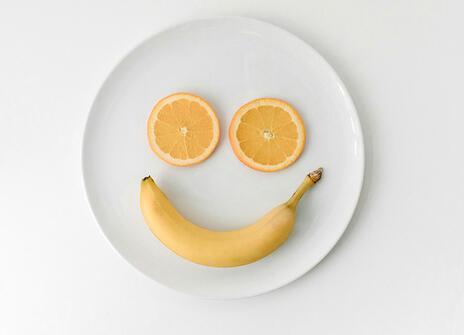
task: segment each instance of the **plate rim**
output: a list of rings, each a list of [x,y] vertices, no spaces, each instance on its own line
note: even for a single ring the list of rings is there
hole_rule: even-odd
[[[345,233],[352,220],[359,203],[364,184],[365,170],[365,155],[364,136],[357,109],[344,83],[330,63],[314,48],[303,39],[291,32],[279,26],[260,19],[244,16],[224,15],[226,16],[216,16],[200,17],[173,24],[153,33],[136,44],[119,58],[107,73],[104,79],[99,85],[87,114],[82,135],[80,150],[81,180],[83,185],[87,204],[90,209],[94,220],[100,232],[109,243],[114,251],[129,265],[151,281],[174,292],[197,297],[222,300],[229,300],[253,297],[268,293],[283,287],[293,282],[302,277],[320,264],[334,248]],[[90,198],[90,193],[85,170],[85,150],[88,136],[90,120],[94,112],[96,103],[101,94],[103,89],[112,75],[123,62],[135,51],[157,36],[161,35],[188,25],[208,21],[219,21],[222,20],[231,20],[252,22],[279,31],[311,51],[320,63],[324,65],[336,81],[344,98],[349,105],[349,109],[350,119],[354,122],[354,126],[357,135],[356,139],[359,144],[358,150],[359,156],[358,161],[360,172],[359,182],[356,186],[356,199],[349,211],[348,218],[339,235],[320,255],[316,260],[304,268],[295,275],[270,288],[265,288],[252,293],[238,294],[227,294],[217,295],[201,294],[197,292],[190,292],[181,288],[171,286],[150,276],[132,262],[122,253],[117,248],[105,232],[97,217],[96,212]]]

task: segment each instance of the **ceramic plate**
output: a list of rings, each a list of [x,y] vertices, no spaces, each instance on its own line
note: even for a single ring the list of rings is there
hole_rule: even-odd
[[[195,295],[219,298],[235,298],[257,295],[280,287],[298,278],[316,265],[336,243],[348,225],[357,203],[363,180],[364,158],[362,134],[355,108],[344,86],[332,68],[313,48],[285,30],[261,21],[245,18],[230,17],[192,21],[157,34],[136,48],[120,62],[105,81],[95,100],[88,118],[83,145],[83,174],[89,202],[100,227],[113,246],[129,263],[149,277],[168,287]],[[235,229],[251,223],[271,208],[287,199],[309,171],[324,166],[324,179],[301,200],[294,232],[288,241],[274,253],[255,263],[235,268],[215,268],[198,265],[177,256],[158,241],[145,225],[139,207],[139,185],[144,176],[151,175],[183,214],[192,221],[212,229],[223,230]],[[259,97],[275,97],[289,102],[300,112],[307,131],[306,146],[302,155],[292,166],[279,172],[265,173],[249,169],[235,157],[228,142],[227,130],[233,114],[243,103]],[[146,122],[152,108],[158,99],[178,91],[192,92],[207,99],[215,108],[221,124],[222,137],[214,154],[204,162],[193,167],[176,168],[166,165],[150,150],[146,134]]]

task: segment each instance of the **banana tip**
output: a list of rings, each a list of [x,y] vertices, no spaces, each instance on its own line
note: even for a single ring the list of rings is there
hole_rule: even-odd
[[[321,178],[323,173],[323,168],[321,167],[316,170],[309,173],[309,177],[314,183],[318,182]]]
[[[144,181],[151,178],[151,176],[149,175],[145,177],[141,180]]]

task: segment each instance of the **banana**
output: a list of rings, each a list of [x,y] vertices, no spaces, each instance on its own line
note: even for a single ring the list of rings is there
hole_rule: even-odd
[[[216,267],[233,267],[252,263],[270,254],[286,241],[292,230],[295,222],[296,210],[299,201],[305,192],[313,186],[322,177],[322,168],[307,175],[302,183],[288,201],[274,208],[256,222],[240,229],[229,231],[213,231],[191,223],[180,214],[150,176],[144,178],[141,183],[140,202],[142,212],[146,223],[154,235],[167,247],[179,256],[199,264]]]

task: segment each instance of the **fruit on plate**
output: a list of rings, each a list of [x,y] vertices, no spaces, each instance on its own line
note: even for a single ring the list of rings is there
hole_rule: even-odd
[[[151,148],[161,159],[170,164],[176,166],[188,166],[201,162],[210,156],[216,147],[218,143],[220,135],[220,129],[217,117],[213,109],[209,103],[200,97],[189,93],[177,93],[168,96],[160,100],[154,107],[149,117],[147,124],[147,130],[149,143]]]
[[[287,167],[296,161],[302,152],[305,144],[305,128],[303,122],[298,113],[289,103],[278,99],[270,98],[261,98],[249,102],[238,109],[231,122],[229,129],[229,137],[230,143],[235,154],[240,161],[251,168],[262,171],[269,172],[280,170]]]
[[[191,223],[180,214],[150,176],[144,178],[141,183],[140,202],[142,212],[146,223],[154,235],[167,247],[180,256],[193,262],[204,265],[218,267],[233,267],[252,263],[270,254],[286,241],[294,227],[297,206],[304,193],[318,182],[322,175],[322,167],[306,176],[304,180],[288,201],[274,208],[254,223],[240,229],[229,231],[213,231]]]

